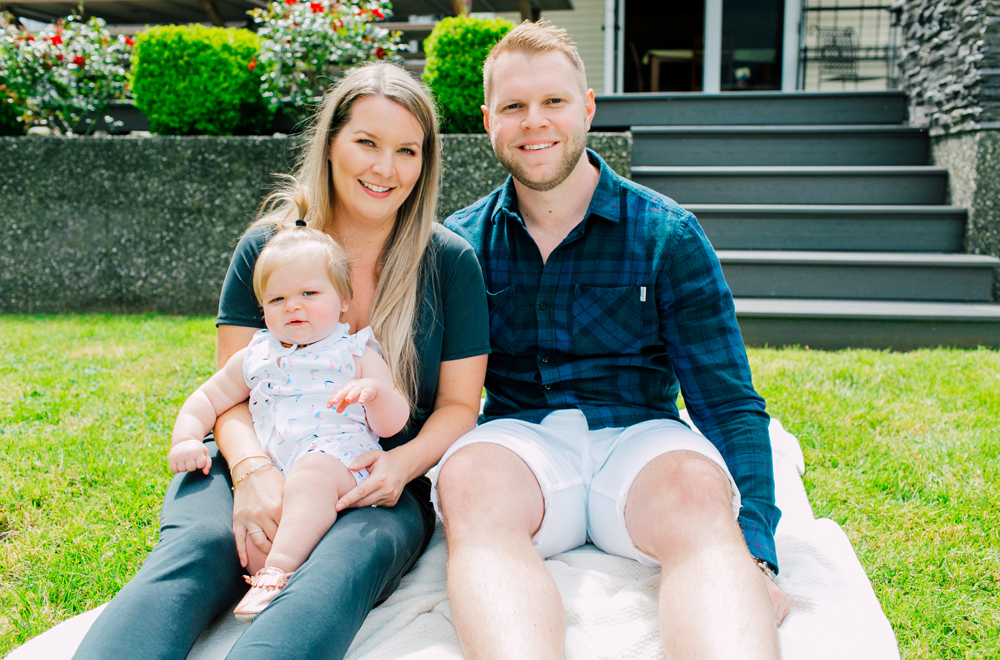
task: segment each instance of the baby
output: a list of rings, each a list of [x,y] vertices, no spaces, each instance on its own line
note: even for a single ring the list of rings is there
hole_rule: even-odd
[[[263,308],[265,329],[255,333],[248,347],[238,352],[183,404],[174,427],[169,462],[172,471],[209,471],[212,462],[202,439],[215,424],[218,415],[249,397],[254,429],[266,455],[246,457],[231,468],[252,458],[259,464],[249,464],[232,488],[253,472],[275,466],[285,478],[281,521],[263,568],[247,580],[252,587],[233,612],[240,621],[251,621],[271,602],[337,519],[334,503],[368,476],[367,470],[350,471],[347,467],[366,451],[380,449],[377,439],[397,434],[409,420],[407,400],[393,385],[392,376],[369,327],[353,335],[339,317],[346,311],[351,293],[348,262],[342,249],[326,234],[304,226],[300,219],[296,227],[279,232],[260,253],[253,275],[254,292]]]

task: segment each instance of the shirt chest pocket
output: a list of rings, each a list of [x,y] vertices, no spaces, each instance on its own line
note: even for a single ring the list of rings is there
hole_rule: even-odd
[[[643,307],[647,305],[644,299],[648,288],[639,286],[617,287],[594,287],[575,285],[572,308],[573,318],[573,352],[578,355],[593,355],[639,353],[643,344]]]
[[[511,285],[495,293],[487,291],[487,300],[489,309],[490,327],[490,341],[493,349],[508,354],[516,354],[517,332],[515,320],[515,287]]]

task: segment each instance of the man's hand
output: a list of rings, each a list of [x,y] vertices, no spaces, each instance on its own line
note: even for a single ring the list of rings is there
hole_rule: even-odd
[[[775,619],[776,626],[780,626],[790,610],[790,599],[778,585],[768,576],[761,573],[765,582]]]
[[[170,469],[176,473],[184,471],[189,472],[200,470],[207,476],[211,466],[211,459],[207,448],[202,440],[188,439],[173,445],[169,453],[168,460]]]
[[[337,413],[342,413],[348,406],[356,403],[362,405],[373,402],[378,395],[382,383],[374,378],[364,378],[352,381],[341,388],[331,396],[326,407],[336,407]]]

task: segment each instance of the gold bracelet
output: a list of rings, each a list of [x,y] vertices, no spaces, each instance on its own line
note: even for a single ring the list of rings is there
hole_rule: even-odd
[[[257,455],[250,455],[243,458],[238,461],[231,466],[230,470],[231,478],[235,477],[234,473],[235,467],[246,460],[253,458],[264,458],[270,460],[268,456],[261,454]]]
[[[236,480],[231,488],[231,491],[235,492],[235,486],[237,485],[255,472],[261,469],[272,465],[269,461],[258,466],[252,469],[240,477],[240,479]]]

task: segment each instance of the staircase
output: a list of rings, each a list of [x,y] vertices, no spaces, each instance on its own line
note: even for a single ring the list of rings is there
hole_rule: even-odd
[[[929,166],[929,139],[925,130],[908,127],[906,95],[898,92],[836,93],[763,93],[727,94],[630,94],[599,97],[593,130],[632,130],[632,180],[669,196],[696,215],[717,252],[733,295],[744,341],[750,346],[800,345],[828,349],[863,347],[903,350],[941,346],[1000,346],[1000,306],[991,299],[1000,258],[963,254],[966,209],[946,205],[947,170]]]

